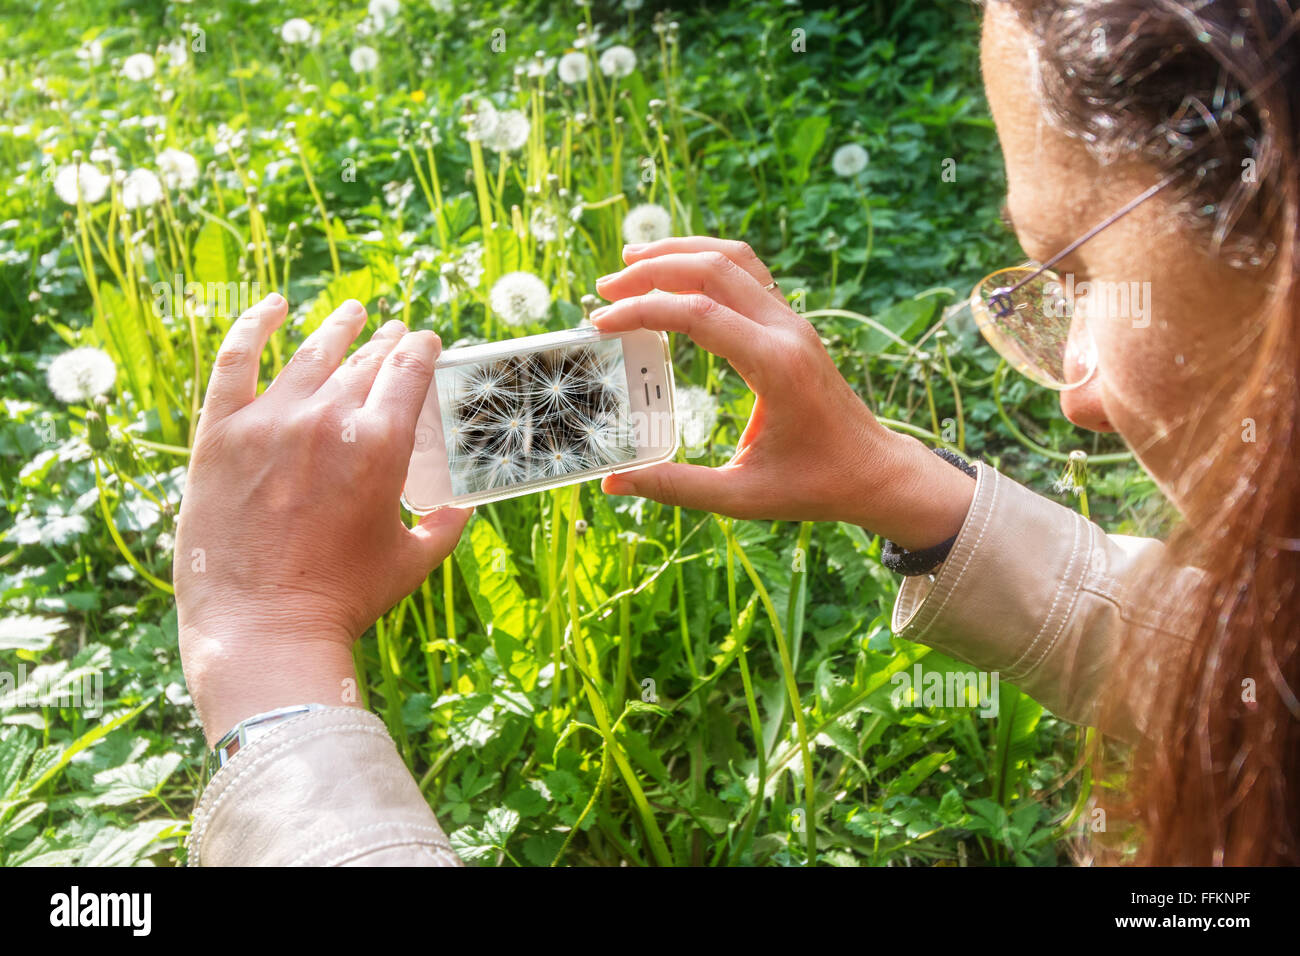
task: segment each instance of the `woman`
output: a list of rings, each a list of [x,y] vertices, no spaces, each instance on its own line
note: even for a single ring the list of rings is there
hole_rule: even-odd
[[[981,46],[985,81],[1009,176],[1008,209],[1026,254],[1083,283],[1149,283],[1148,322],[1093,303],[1077,312],[1068,336],[1046,342],[1015,322],[1043,308],[1030,270],[978,289],[973,305],[1024,371],[1061,389],[1062,412],[1080,426],[1119,432],[1185,519],[1170,544],[1106,535],[1068,509],[1039,498],[982,464],[962,469],[882,427],[838,374],[812,326],[790,310],[767,269],[744,244],[692,237],[625,249],[625,269],[597,283],[611,304],[592,316],[598,327],[676,330],[730,361],[758,397],[735,459],[718,470],[676,463],[605,479],[605,490],[741,517],[852,521],[890,538],[909,576],[894,613],[896,631],[1014,680],[1061,716],[1099,724],[1139,743],[1126,817],[1142,824],[1141,862],[1157,864],[1300,863],[1296,762],[1300,749],[1300,597],[1296,592],[1300,490],[1295,470],[1299,301],[1297,236],[1300,12],[1286,2],[1011,0],[989,3]],[[437,344],[431,335],[387,328],[335,372],[364,316],[342,311],[303,348],[264,396],[254,400],[257,353],[285,308],[281,300],[238,322],[214,372],[182,513],[179,555],[209,546],[205,572],[176,566],[185,668],[211,742],[248,715],[289,705],[347,703],[351,641],[450,550],[466,516],[441,512],[408,533],[392,508]],[[375,717],[334,706],[278,719],[212,782],[196,817],[191,856],[202,862],[455,862],[446,841]],[[358,415],[358,456],[337,450],[336,430]],[[310,468],[313,498],[298,495]],[[1019,352],[1004,343],[1029,334]]]

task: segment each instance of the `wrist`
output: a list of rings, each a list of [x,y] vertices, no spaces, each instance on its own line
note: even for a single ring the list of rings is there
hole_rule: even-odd
[[[257,642],[250,641],[248,633],[212,632],[200,633],[193,627],[182,630],[182,655],[186,679],[209,747],[241,721],[257,714],[299,704],[359,705],[350,643],[328,637],[304,637],[301,633],[274,635],[264,631],[256,635]]]
[[[923,550],[950,539],[960,531],[974,497],[975,479],[933,453],[929,447],[911,436],[886,430],[864,486],[853,503],[855,511],[852,521],[910,551]]]

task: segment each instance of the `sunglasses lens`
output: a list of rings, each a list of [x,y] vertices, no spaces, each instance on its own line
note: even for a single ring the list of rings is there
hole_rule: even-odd
[[[1054,390],[1067,390],[1085,383],[1096,368],[1096,351],[1084,323],[1075,324],[1072,306],[1066,296],[1060,279],[1055,273],[1045,271],[1031,279],[1036,266],[1020,266],[993,273],[978,284],[972,294],[969,304],[977,325],[989,344],[1017,370],[1036,383]]]

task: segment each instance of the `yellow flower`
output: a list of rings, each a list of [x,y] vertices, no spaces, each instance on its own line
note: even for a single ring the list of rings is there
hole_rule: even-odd
[[[411,100],[416,103],[424,103],[426,96],[423,90],[415,90],[410,93]]]

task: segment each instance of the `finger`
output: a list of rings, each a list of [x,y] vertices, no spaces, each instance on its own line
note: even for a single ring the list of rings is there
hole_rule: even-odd
[[[351,344],[365,325],[367,314],[364,306],[356,299],[348,299],[337,309],[314,331],[305,339],[296,352],[268,389],[291,398],[305,398],[315,393],[337,369]]]
[[[400,320],[392,319],[373,334],[369,341],[356,350],[331,376],[318,392],[330,401],[344,400],[357,407],[363,404],[384,361],[408,330]]]
[[[771,324],[779,318],[771,295],[763,289],[756,279],[720,251],[695,253],[672,253],[635,262],[620,272],[597,279],[597,290],[605,299],[614,300],[645,294],[655,289],[676,293],[699,292],[724,305],[763,324]]]
[[[287,314],[287,302],[282,296],[273,293],[241,315],[229,329],[215,358],[203,407],[202,421],[209,424],[233,413],[256,399],[260,357],[272,332],[282,323]]]
[[[780,360],[781,356],[764,347],[767,341],[765,328],[701,293],[683,295],[644,295],[621,299],[592,312],[590,318],[593,325],[602,331],[626,331],[639,328],[682,333],[710,352],[728,360],[751,386],[756,388],[766,361]]]
[[[606,494],[640,496],[666,504],[722,514],[734,514],[735,504],[743,498],[737,479],[738,470],[725,465],[717,468],[681,463],[665,463],[627,472],[608,475],[602,481],[602,489]]]
[[[408,569],[416,584],[430,573],[455,547],[474,509],[448,508],[439,509],[424,516],[417,525],[407,531],[408,549]]]
[[[623,249],[623,261],[628,264],[668,254],[714,252],[721,253],[752,276],[763,288],[785,302],[784,296],[776,286],[774,278],[766,265],[746,242],[705,236],[667,238],[648,243],[625,245]]]
[[[416,424],[433,378],[435,361],[441,350],[441,341],[432,331],[423,330],[405,334],[383,361],[364,403],[364,409],[378,418],[390,423],[397,433],[408,437],[413,445]]]

